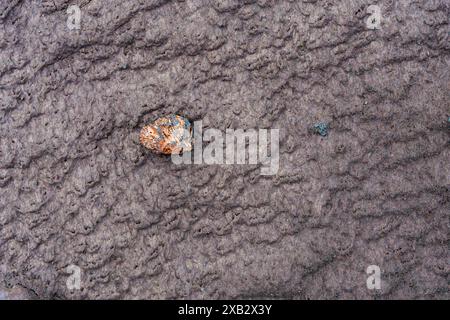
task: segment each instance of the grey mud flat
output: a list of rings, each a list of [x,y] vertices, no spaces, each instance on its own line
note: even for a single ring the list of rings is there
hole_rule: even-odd
[[[0,0],[0,289],[1,298],[15,296],[59,299],[282,298],[305,299],[449,299],[450,126],[449,25],[450,8],[448,0],[408,1],[305,1],[272,1],[56,0]],[[280,168],[275,176],[261,176],[259,165],[174,165],[168,157],[152,154],[138,143],[140,127],[166,114],[180,114],[209,128],[280,128]],[[381,29],[367,30],[368,8],[373,3],[381,8]],[[381,290],[369,290],[366,285],[369,265],[380,266]],[[82,28],[69,31],[67,6],[80,5]],[[81,289],[67,288],[69,264],[81,269]],[[329,123],[328,137],[315,134],[310,129],[318,122]]]

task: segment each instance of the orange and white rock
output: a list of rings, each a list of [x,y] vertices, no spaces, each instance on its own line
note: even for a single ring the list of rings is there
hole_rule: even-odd
[[[160,118],[151,124],[143,127],[140,133],[140,143],[145,147],[157,153],[168,154],[178,154],[192,150],[192,130],[190,122],[186,118],[176,115],[171,115],[169,116]]]

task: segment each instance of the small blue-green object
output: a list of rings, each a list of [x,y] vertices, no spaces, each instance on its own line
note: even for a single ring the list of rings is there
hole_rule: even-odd
[[[447,120],[450,124],[450,115]]]
[[[314,132],[319,134],[320,135],[324,137],[328,135],[328,131],[329,127],[328,124],[321,122],[314,125]]]

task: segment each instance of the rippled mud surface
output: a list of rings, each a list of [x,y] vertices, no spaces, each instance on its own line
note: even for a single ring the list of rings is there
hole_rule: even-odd
[[[0,0],[0,289],[2,299],[23,289],[40,298],[75,299],[261,298],[328,299],[449,298],[450,126],[449,26],[450,6],[447,0],[411,1],[274,1],[54,0],[48,1]],[[166,114],[179,114],[210,128],[280,128],[280,169],[275,176],[261,176],[259,165],[174,165],[167,156],[153,154],[139,144],[139,130],[145,125]],[[381,6],[381,30],[366,29],[367,7],[373,3]],[[381,290],[368,290],[366,269],[371,264],[381,268]],[[67,29],[68,5],[81,7],[81,30]],[[69,264],[81,269],[81,289],[67,288]],[[318,122],[330,124],[327,137],[316,134],[310,130]]]

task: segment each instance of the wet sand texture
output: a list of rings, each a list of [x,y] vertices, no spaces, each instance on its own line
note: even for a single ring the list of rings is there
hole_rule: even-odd
[[[136,0],[52,1],[1,0],[0,5],[0,282],[4,288],[25,288],[40,298],[85,299],[250,298],[341,299],[448,298],[450,182],[449,122],[449,2],[445,0],[413,1],[375,1],[381,8],[381,30],[366,29],[368,1],[232,1],[140,1]],[[280,128],[280,169],[275,176],[261,176],[259,165],[174,165],[167,156],[153,154],[138,144],[141,127],[166,114],[180,114],[211,128]],[[381,270],[381,290],[366,289],[366,267],[377,264]],[[68,30],[66,8],[71,4],[81,5],[81,30]],[[67,289],[68,264],[81,267],[81,290]],[[317,122],[330,125],[325,137],[311,130]]]

